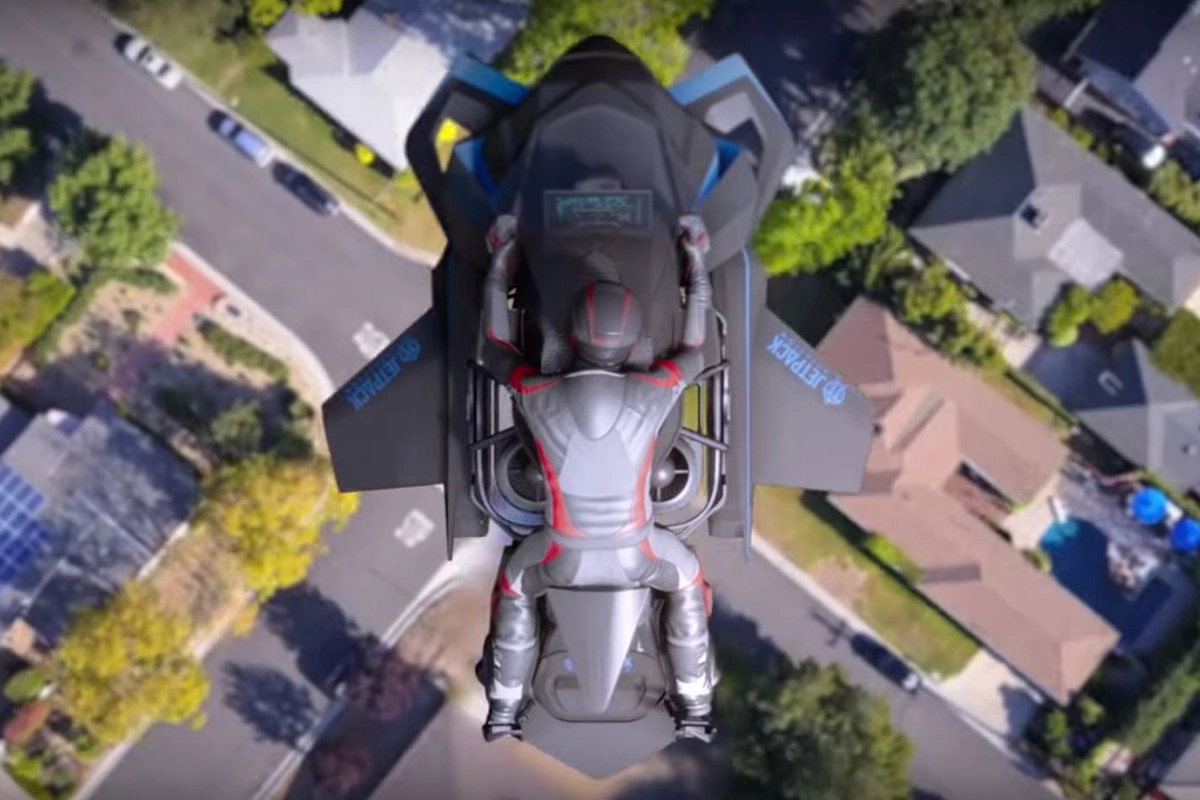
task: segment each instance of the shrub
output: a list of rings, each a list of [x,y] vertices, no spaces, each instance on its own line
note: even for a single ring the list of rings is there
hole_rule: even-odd
[[[1124,326],[1133,316],[1139,306],[1139,296],[1134,286],[1125,279],[1117,277],[1108,281],[1093,295],[1089,319],[1101,333],[1112,333]]]
[[[263,428],[257,403],[246,402],[227,409],[215,418],[209,430],[209,435],[212,445],[218,456],[224,460],[235,461],[241,460],[261,451],[263,442]]]
[[[1065,288],[1057,301],[1048,312],[1045,327],[1051,346],[1064,347],[1074,343],[1078,336],[1078,328],[1090,318],[1092,305],[1090,295],[1080,286],[1072,284]]]
[[[902,551],[890,540],[878,534],[868,534],[862,547],[890,569],[896,572],[909,582],[914,584],[920,582],[922,575],[920,568]]]
[[[36,698],[48,683],[48,679],[41,672],[34,668],[27,668],[13,675],[4,686],[4,696],[11,702],[18,704],[27,702]]]
[[[1086,727],[1094,727],[1105,717],[1105,709],[1100,703],[1090,696],[1085,694],[1079,696],[1077,703],[1077,709],[1081,723]]]
[[[1180,308],[1174,315],[1167,327],[1154,344],[1152,350],[1152,358],[1155,365],[1166,374],[1188,386],[1200,397],[1200,318],[1185,308]]]
[[[22,706],[4,727],[3,734],[4,741],[10,746],[23,746],[40,730],[45,723],[52,709],[50,703],[43,701],[35,701]]]
[[[232,333],[210,320],[205,320],[200,327],[201,336],[217,355],[231,365],[239,365],[258,370],[277,380],[286,380],[288,373],[287,366],[280,360],[247,340]]]
[[[42,335],[54,318],[60,315],[71,300],[74,291],[70,285],[45,270],[38,269],[22,280],[8,273],[0,273],[0,362],[5,362]]]
[[[1069,760],[1073,754],[1070,742],[1070,726],[1066,713],[1059,709],[1055,709],[1047,715],[1043,732],[1043,739],[1049,753],[1054,757],[1063,761]]]
[[[161,295],[170,295],[178,292],[178,287],[172,280],[162,273],[154,269],[144,268],[133,268],[113,272],[113,278],[121,282],[139,288],[146,289]]]

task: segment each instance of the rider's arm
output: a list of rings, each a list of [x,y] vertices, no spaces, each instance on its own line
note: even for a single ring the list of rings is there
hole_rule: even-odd
[[[484,281],[482,304],[482,329],[480,361],[498,381],[508,385],[510,377],[524,362],[516,345],[508,308],[508,294],[514,280],[518,261],[516,232],[518,220],[510,214],[498,217],[488,232],[488,246],[492,253],[489,269]]]
[[[688,215],[680,219],[680,244],[683,251],[685,264],[686,296],[684,331],[681,346],[672,356],[655,364],[652,372],[661,380],[676,379],[686,385],[694,381],[704,368],[703,346],[705,342],[712,293],[704,256],[708,252],[710,244],[706,228],[698,215]]]

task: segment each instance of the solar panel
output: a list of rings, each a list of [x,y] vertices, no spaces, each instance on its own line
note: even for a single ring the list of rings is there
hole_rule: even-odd
[[[46,531],[34,518],[45,504],[45,498],[16,472],[6,465],[0,465],[0,584],[8,583],[15,579],[27,565],[45,549],[49,542],[49,537]]]

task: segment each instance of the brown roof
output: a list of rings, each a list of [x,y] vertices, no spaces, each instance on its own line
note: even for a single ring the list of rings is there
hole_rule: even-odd
[[[964,459],[1015,500],[1031,500],[1058,470],[1067,453],[1051,429],[1031,419],[977,377],[954,366],[915,337],[880,306],[860,299],[851,307],[817,349],[828,365],[856,383],[874,403],[880,428],[872,448],[862,493],[831,498],[859,527],[889,537],[923,571],[920,590],[1059,702],[1067,702],[1118,640],[1118,632],[1053,579],[1030,565],[1023,556],[949,493]]]
[[[1032,500],[1062,465],[1067,450],[1047,425],[1030,417],[976,375],[959,368],[917,338],[878,304],[859,298],[821,342],[817,351],[825,362],[855,384],[874,402],[882,428],[878,452],[872,452],[872,460],[881,460],[886,452],[893,467],[902,464],[897,482],[925,484],[946,480],[966,460],[1016,503]]]

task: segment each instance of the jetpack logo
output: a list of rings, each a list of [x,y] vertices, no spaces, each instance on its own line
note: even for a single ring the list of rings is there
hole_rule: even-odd
[[[379,358],[361,375],[348,384],[345,390],[345,396],[357,412],[363,408],[398,377],[402,370],[401,365],[414,362],[420,357],[421,349],[419,341],[411,336],[402,336],[381,354]]]
[[[828,405],[840,405],[844,403],[848,389],[836,373],[822,365],[810,348],[793,336],[780,332],[775,335],[772,341],[767,347],[767,351],[801,381],[813,389],[820,389],[824,403]]]

